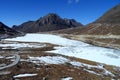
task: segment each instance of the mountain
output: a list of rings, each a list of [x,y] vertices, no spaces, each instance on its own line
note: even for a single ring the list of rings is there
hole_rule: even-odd
[[[94,22],[101,23],[109,23],[113,24],[111,23],[116,24],[120,24],[120,4],[116,6],[111,9],[102,16],[97,20]]]
[[[107,34],[120,35],[120,4],[114,7],[108,11],[102,16],[94,22],[89,24],[82,28],[76,27],[78,28],[70,29],[68,33],[67,31],[69,30],[57,31],[60,33],[67,33],[74,34],[72,33],[77,34],[87,34],[91,35],[89,34],[94,35],[106,35]]]
[[[112,48],[119,49],[120,49],[120,4],[107,11],[103,16],[102,16],[98,19],[92,23],[89,24],[81,28],[82,27],[78,27],[69,29],[56,31],[55,33],[65,33],[66,35],[64,36],[70,37],[68,38],[80,40],[85,42],[99,46]],[[70,34],[72,35],[68,35],[66,34]]]
[[[0,23],[0,39],[3,38],[12,37],[20,35],[20,32],[18,32],[10,28],[1,22]]]
[[[76,34],[91,34],[102,35],[111,34],[116,35],[120,35],[120,4],[114,7],[108,11],[102,16],[94,22],[88,25],[84,28],[78,33]]]
[[[91,24],[87,25],[86,30],[88,28],[92,28],[90,29],[89,29],[87,33],[92,34],[107,34],[120,35],[120,4],[114,7],[108,11],[102,16],[94,22]]]
[[[65,19],[67,18],[64,19],[57,15],[58,14],[51,13],[47,15],[43,17],[42,17],[39,19],[35,21],[29,21],[22,24],[18,26],[13,26],[13,29],[27,33],[44,32],[47,31],[52,31],[64,29],[70,28],[74,27],[83,26],[82,24],[78,22],[73,19]]]

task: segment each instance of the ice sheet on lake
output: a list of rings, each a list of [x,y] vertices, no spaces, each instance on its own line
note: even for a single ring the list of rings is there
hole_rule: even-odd
[[[60,45],[63,47],[55,47],[56,50],[50,51],[49,52],[60,54],[64,55],[71,56],[79,58],[81,58],[89,60],[98,62],[107,64],[111,65],[120,66],[120,50],[118,50],[106,48],[99,47],[84,43],[80,41],[72,40],[65,38],[55,35],[49,34],[27,34],[27,35],[20,37],[9,39],[5,39],[11,41],[16,41],[31,42],[42,42]]]

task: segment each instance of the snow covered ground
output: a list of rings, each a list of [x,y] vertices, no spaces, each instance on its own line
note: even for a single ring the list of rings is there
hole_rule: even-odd
[[[57,53],[55,54],[60,54],[64,55],[71,56],[79,58],[81,58],[89,60],[98,62],[107,64],[111,65],[120,66],[120,50],[111,49],[94,46],[86,43],[84,43],[80,41],[72,40],[65,38],[55,35],[49,34],[27,34],[27,35],[20,37],[9,39],[5,39],[8,41],[16,41],[31,42],[36,42],[49,43],[53,44],[62,45],[58,47],[55,47],[56,50],[50,51],[48,52]]]
[[[94,61],[107,64],[112,65],[120,66],[120,61],[119,63],[120,59],[120,51],[118,50],[104,48],[92,46],[77,46],[73,47],[72,46],[68,47],[58,47],[54,48],[57,50],[49,51],[50,52],[66,55],[71,56],[73,56],[79,58],[81,58]]]
[[[4,58],[4,57],[0,55],[0,59]]]
[[[30,42],[36,42],[49,43],[60,45],[65,46],[75,46],[79,45],[83,46],[81,45],[85,46],[90,44],[86,44],[82,42],[68,39],[64,38],[63,38],[59,36],[48,34],[26,34],[25,36],[21,37],[14,38],[10,39],[5,39],[8,41],[17,41]]]
[[[16,42],[12,43],[0,44],[0,47],[2,47],[2,49],[15,49],[28,47],[31,48],[37,48],[44,47],[46,45],[39,44],[35,44],[23,43],[17,43]]]
[[[62,64],[68,65],[67,64],[74,66],[72,67],[83,67],[85,71],[86,71],[93,74],[99,75],[103,76],[101,75],[109,75],[113,77],[114,77],[114,74],[113,74],[104,68],[102,64],[100,65],[95,65],[97,66],[93,65],[87,64],[75,61],[71,60],[61,56],[46,56],[42,57],[44,56],[40,57],[33,57],[29,56],[27,60],[23,60],[23,61],[35,63],[36,65],[40,65],[45,64],[43,65],[55,64],[59,64],[57,65]],[[94,68],[95,68],[99,70],[103,70],[102,71],[101,73],[98,73],[94,71],[90,70],[90,69]]]
[[[54,57],[48,56],[44,57],[29,57],[29,60],[28,61],[38,64],[44,63],[44,65],[51,64],[63,64],[67,62],[69,62],[69,60],[61,56],[56,56]]]

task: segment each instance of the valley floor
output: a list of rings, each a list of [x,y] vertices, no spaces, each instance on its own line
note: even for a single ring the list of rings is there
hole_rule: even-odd
[[[10,39],[2,40],[0,44],[0,67],[3,67],[10,64],[16,60],[14,55],[10,56],[5,55],[16,54],[20,55],[20,61],[16,65],[6,69],[0,70],[0,79],[3,80],[73,80],[100,80],[111,80],[111,79],[115,80],[120,79],[120,54],[120,50],[104,48],[91,45],[80,41],[64,38],[56,35],[46,34],[27,34],[27,35],[20,37]]]

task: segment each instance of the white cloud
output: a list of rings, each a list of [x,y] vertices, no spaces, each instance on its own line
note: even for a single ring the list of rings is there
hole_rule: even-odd
[[[76,3],[80,2],[78,1],[80,0],[75,0]]]
[[[78,0],[68,0],[68,4],[75,3],[73,2],[77,3],[80,1]]]

